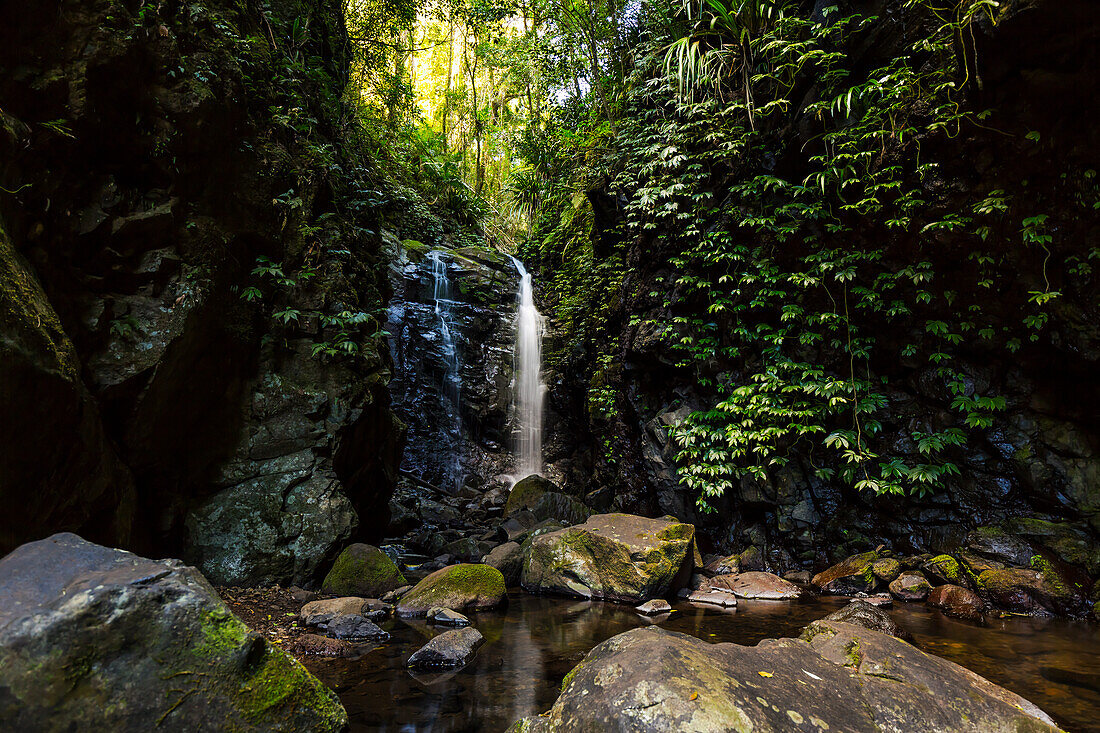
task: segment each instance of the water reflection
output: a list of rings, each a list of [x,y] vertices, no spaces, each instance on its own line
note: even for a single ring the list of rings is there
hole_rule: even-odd
[[[470,616],[487,641],[471,664],[456,672],[411,675],[404,666],[408,656],[439,630],[419,621],[391,620],[385,624],[393,639],[355,660],[315,660],[307,665],[338,692],[350,715],[352,731],[418,732],[502,731],[518,718],[548,709],[556,699],[562,678],[597,644],[620,632],[654,622],[628,607],[532,596],[512,592],[506,610]],[[922,605],[902,605],[889,611],[896,621],[913,634],[919,647],[965,666],[1037,703],[1070,731],[1100,730],[1100,629],[1087,623],[1019,618],[995,620],[983,628],[947,617]],[[736,610],[681,603],[659,623],[663,628],[688,633],[708,641],[754,645],[762,639],[794,635],[808,623],[844,605],[843,599],[822,598],[796,602],[742,601]]]

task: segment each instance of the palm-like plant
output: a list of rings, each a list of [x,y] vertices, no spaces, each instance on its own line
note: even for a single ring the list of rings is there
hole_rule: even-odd
[[[698,88],[712,88],[721,92],[724,82],[731,78],[738,78],[751,123],[753,110],[751,84],[753,61],[753,42],[772,28],[784,15],[790,0],[727,0],[688,0],[684,0],[684,9],[693,25],[690,33],[672,43],[666,51],[665,60],[666,72],[678,78],[681,96],[691,98]]]

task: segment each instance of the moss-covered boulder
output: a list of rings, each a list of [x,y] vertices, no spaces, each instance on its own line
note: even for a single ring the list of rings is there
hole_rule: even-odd
[[[673,730],[700,733],[787,733],[791,731],[843,731],[847,733],[880,733],[885,730],[937,733],[1034,733],[1058,731],[1050,718],[1032,703],[955,664],[923,652],[900,639],[844,622],[818,621],[808,639],[765,640],[754,646],[710,644],[693,637],[651,626],[622,633],[595,647],[565,679],[560,696],[546,715],[524,719],[513,726],[510,733],[577,733],[593,731],[612,733],[665,733]]]
[[[854,555],[814,576],[810,583],[824,594],[850,595],[861,592],[872,592],[879,582],[873,571],[873,564],[882,557],[875,551]]]
[[[1009,519],[1006,523],[1006,528],[1050,550],[1067,563],[1082,566],[1093,576],[1100,575],[1100,544],[1091,532],[1079,524],[1046,521],[1038,518],[1020,517]]]
[[[506,542],[496,547],[483,558],[482,562],[499,570],[504,578],[506,585],[512,586],[518,583],[522,569],[523,553],[522,546],[515,542]]]
[[[392,559],[377,547],[358,543],[347,547],[338,557],[322,584],[322,592],[343,596],[355,596],[375,598],[406,584],[406,580]]]
[[[1061,615],[1085,615],[1090,609],[1086,589],[1066,579],[1049,560],[1040,556],[1033,556],[1032,569],[1012,568],[985,571],[977,578],[977,591],[996,607],[1017,613],[1036,615],[1056,614]]]
[[[557,492],[557,487],[550,480],[538,475],[531,475],[517,482],[511,490],[502,512],[502,517],[507,518],[525,509],[533,510],[543,495],[549,492]]]
[[[974,553],[1009,566],[1026,566],[1035,551],[1028,542],[1020,537],[1007,531],[1000,527],[987,526],[977,528],[968,534],[966,541],[966,547]]]
[[[901,571],[901,564],[897,559],[891,558],[883,558],[873,562],[871,566],[872,572],[877,578],[885,583],[889,583],[898,577]]]
[[[506,591],[504,577],[496,568],[483,564],[458,564],[439,569],[426,577],[401,597],[396,609],[397,615],[408,618],[425,616],[434,606],[460,611],[493,609],[503,603]]]
[[[536,518],[541,521],[553,519],[570,525],[582,523],[592,515],[593,511],[582,502],[563,493],[553,491],[542,494],[531,509]]]
[[[583,524],[536,536],[526,545],[521,581],[524,588],[533,592],[546,592],[638,604],[673,591],[689,578],[693,565],[694,526],[668,518],[652,519],[626,514],[607,514],[592,516]]]
[[[930,559],[922,566],[926,574],[944,584],[949,584],[959,586],[968,586],[970,581],[963,569],[955,558],[946,554],[941,554]]]
[[[141,733],[154,730],[201,730],[335,732],[347,726],[347,716],[336,695],[289,656],[243,625],[225,606],[205,579],[194,569],[172,560],[155,561],[84,541],[73,534],[60,534],[21,546],[0,562],[0,730],[21,731],[97,730]]]

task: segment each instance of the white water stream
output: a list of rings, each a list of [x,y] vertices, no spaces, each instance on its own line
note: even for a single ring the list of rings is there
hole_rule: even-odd
[[[545,391],[541,370],[541,345],[544,327],[543,320],[534,303],[531,275],[517,258],[511,257],[520,275],[518,298],[517,331],[514,355],[515,384],[514,405],[517,422],[516,435],[516,479],[542,472],[542,454],[543,406]]]
[[[452,308],[454,304],[447,266],[439,251],[431,251],[428,256],[432,264],[434,309],[438,325],[444,368],[440,398],[443,411],[450,423],[443,428],[453,442],[453,462],[450,479],[455,489],[461,487],[463,479],[460,452],[462,430],[461,407],[461,377],[458,347],[454,336],[455,324]]]

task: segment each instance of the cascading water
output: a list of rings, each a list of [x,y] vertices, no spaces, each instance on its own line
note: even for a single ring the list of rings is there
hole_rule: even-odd
[[[440,396],[443,414],[448,418],[448,425],[442,426],[451,441],[450,457],[452,462],[449,482],[451,489],[462,486],[462,468],[459,450],[461,443],[461,376],[458,350],[454,335],[456,329],[453,311],[454,302],[447,270],[447,265],[439,251],[431,251],[428,256],[432,265],[434,310],[437,321],[444,366]]]
[[[534,303],[531,276],[517,258],[511,257],[520,276],[515,350],[514,354],[515,376],[514,404],[517,423],[516,453],[517,465],[517,478],[542,473],[542,416],[545,387],[542,382],[541,365],[541,344],[543,333],[543,320]]]

